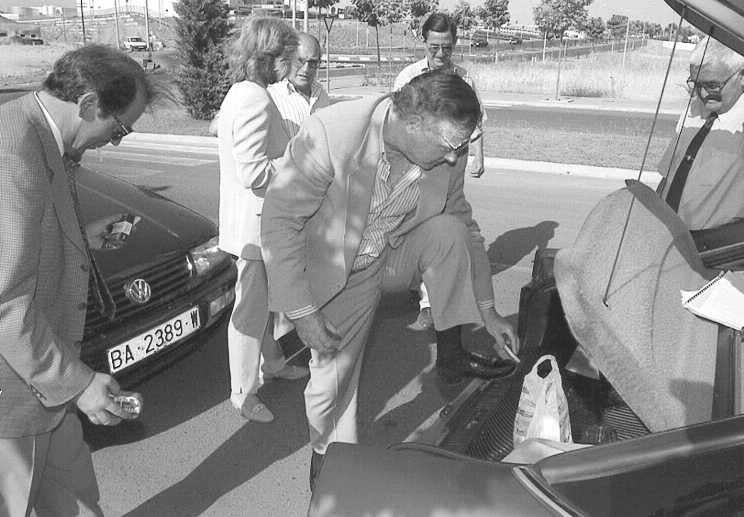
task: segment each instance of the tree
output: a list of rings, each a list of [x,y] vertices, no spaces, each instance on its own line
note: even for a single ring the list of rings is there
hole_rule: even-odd
[[[589,19],[585,30],[589,36],[593,40],[599,40],[604,38],[606,28],[605,23],[601,17],[594,17]]]
[[[439,4],[438,0],[410,0],[408,7],[408,14],[410,18],[409,27],[414,34],[418,34],[422,19],[429,14],[437,10]]]
[[[508,8],[509,0],[485,0],[482,7],[478,8],[476,12],[478,16],[486,27],[490,29],[496,29],[506,24],[510,21],[510,14]]]
[[[607,23],[607,28],[610,32],[613,38],[623,38],[625,37],[627,22],[628,24],[628,17],[621,15],[613,14]]]
[[[176,78],[176,82],[183,96],[183,100],[189,115],[196,119],[210,119],[217,112],[230,84],[227,72],[225,45],[233,28],[228,19],[228,6],[221,0],[181,0],[173,6],[178,15],[175,19],[179,54],[181,65]]]
[[[549,38],[561,38],[566,30],[574,28],[578,29],[586,26],[588,17],[587,7],[592,3],[592,0],[541,0],[541,4],[534,8],[534,16],[535,22],[542,32],[546,33]]]
[[[378,64],[378,70],[381,66],[380,48],[379,35],[379,26],[391,25],[402,20],[405,14],[404,6],[400,1],[392,0],[352,0],[352,4],[357,14],[359,20],[375,28],[376,41]]]
[[[470,4],[465,0],[460,0],[453,10],[452,18],[458,28],[466,31],[476,24],[477,18]]]

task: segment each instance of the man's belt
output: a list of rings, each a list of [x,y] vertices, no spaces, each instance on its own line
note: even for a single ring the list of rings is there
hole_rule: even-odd
[[[744,270],[744,218],[714,228],[690,231],[701,258],[705,266],[713,269]]]

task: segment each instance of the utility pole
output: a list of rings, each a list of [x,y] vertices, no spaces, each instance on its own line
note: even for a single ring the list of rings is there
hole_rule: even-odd
[[[292,23],[292,27],[295,31],[296,29],[296,1],[298,0],[290,0],[291,6]]]
[[[148,0],[144,0],[144,6],[145,26],[146,34],[147,50],[150,51],[152,50],[151,45],[149,19]]]
[[[327,31],[326,44],[326,92],[330,91],[330,80],[329,76],[330,60],[330,36],[334,20],[336,16],[326,13],[322,18]]]
[[[84,13],[83,0],[80,0],[80,13],[81,19],[82,33],[83,45],[85,45],[86,41],[86,34],[84,17]]]
[[[304,0],[304,17],[303,30],[306,34],[308,31],[309,8],[309,4],[310,0]]]
[[[121,41],[120,36],[120,32],[118,12],[118,4],[117,0],[114,0],[114,6],[115,24],[115,28],[116,48],[119,49],[120,47],[120,43]]]
[[[626,58],[628,44],[629,32],[630,22],[629,15],[627,19],[626,30],[624,47],[622,63],[622,67],[624,70],[625,66]]]

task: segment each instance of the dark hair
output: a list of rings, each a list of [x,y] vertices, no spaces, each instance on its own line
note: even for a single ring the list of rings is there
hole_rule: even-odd
[[[448,14],[441,12],[433,12],[425,21],[422,26],[421,31],[424,42],[428,39],[429,32],[450,32],[453,39],[453,44],[457,38],[457,26]]]
[[[66,53],[55,62],[52,71],[43,82],[43,88],[56,98],[68,102],[76,102],[85,93],[94,92],[98,95],[100,108],[104,116],[123,112],[130,106],[136,96],[138,89],[144,93],[146,105],[150,105],[156,96],[156,88],[141,66],[129,56],[114,48],[102,45],[87,45]]]
[[[469,134],[474,130],[479,123],[482,115],[480,103],[475,92],[469,84],[457,74],[446,70],[440,69],[427,72],[416,77],[397,91],[392,94],[393,104],[396,112],[404,118],[414,115],[424,116],[428,115],[440,120],[448,120]]]

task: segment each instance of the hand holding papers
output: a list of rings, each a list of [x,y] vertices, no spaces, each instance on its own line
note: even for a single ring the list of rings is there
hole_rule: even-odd
[[[683,307],[700,317],[707,319],[737,330],[742,330],[744,326],[744,294],[731,283],[727,276],[731,273],[724,271],[697,291],[681,291],[682,303]]]

